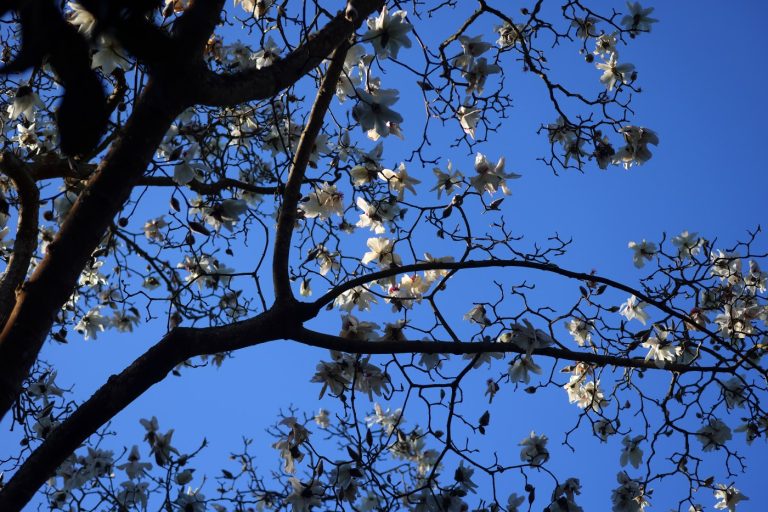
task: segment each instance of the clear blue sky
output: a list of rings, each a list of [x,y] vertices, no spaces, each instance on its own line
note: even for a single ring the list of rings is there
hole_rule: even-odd
[[[766,146],[764,124],[768,116],[768,102],[765,98],[768,3],[755,0],[728,4],[720,2],[658,2],[653,16],[661,21],[621,52],[623,59],[636,64],[643,93],[635,97],[636,124],[655,129],[661,140],[650,163],[627,171],[614,167],[604,172],[591,167],[585,174],[567,171],[556,177],[536,159],[546,150],[545,137],[534,134],[540,123],[554,121],[555,116],[543,100],[541,88],[533,77],[509,74],[516,101],[505,126],[480,150],[493,158],[504,154],[508,169],[524,175],[512,184],[513,196],[503,204],[516,233],[524,234],[531,243],[544,240],[556,232],[575,241],[566,259],[568,268],[587,271],[596,268],[603,275],[632,283],[641,275],[633,268],[627,242],[690,230],[728,246],[767,220],[764,196],[768,182],[762,151]],[[316,400],[320,387],[309,383],[316,363],[325,353],[284,341],[242,351],[220,369],[185,370],[183,378],[168,377],[117,417],[111,427],[120,433],[114,446],[139,444],[143,433],[137,419],[157,415],[162,429],[176,428],[175,440],[180,449],[193,450],[204,436],[212,443],[196,464],[199,472],[218,473],[241,436],[254,438],[264,470],[277,467],[277,455],[262,431],[274,421],[278,409],[292,404],[309,413],[321,406],[333,408],[333,399]],[[548,434],[553,455],[551,468],[562,477],[579,476],[585,487],[580,503],[585,510],[608,510],[610,489],[614,488],[621,440],[615,437],[607,446],[582,437],[575,455],[559,448],[564,424],[570,427],[578,410],[568,405],[562,390],[531,396],[505,388],[494,403],[494,438],[517,454],[517,444],[531,429]],[[73,335],[69,345],[48,345],[43,356],[59,368],[59,385],[75,384],[76,396],[83,398],[160,337],[158,329],[145,327],[130,335],[103,335],[95,342],[84,342]],[[757,440],[749,451],[749,470],[736,484],[751,499],[738,508],[742,511],[761,511],[768,497],[764,479],[768,453],[764,440]],[[599,72],[573,52],[572,63],[561,71],[597,92]],[[648,510],[668,510],[673,504],[665,492],[659,492]],[[316,325],[338,332],[338,313],[331,312]],[[458,151],[452,158],[464,171],[471,172],[471,156]],[[410,174],[431,184],[432,170],[411,167]],[[407,120],[403,127],[408,138],[417,137],[418,128]],[[709,510],[715,502],[708,490],[698,497]],[[468,303],[455,304],[455,312],[466,312]],[[600,2],[623,10],[624,3]],[[397,152],[388,148],[385,154],[394,159]],[[393,86],[396,74],[384,78]],[[467,299],[481,300],[482,293]],[[538,510],[546,505],[537,500]]]

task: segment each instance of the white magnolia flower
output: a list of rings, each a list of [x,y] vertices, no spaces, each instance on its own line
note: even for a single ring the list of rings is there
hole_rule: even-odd
[[[110,75],[115,69],[120,68],[127,71],[132,66],[131,62],[127,59],[127,55],[125,51],[114,38],[103,33],[99,38],[99,43],[97,51],[93,55],[91,65],[92,69],[100,68],[105,75]]]
[[[475,92],[481,95],[484,90],[486,80],[489,75],[500,73],[501,69],[497,64],[489,64],[485,57],[481,57],[474,62],[469,70],[463,72],[462,75],[467,81],[466,93],[469,95]]]
[[[141,459],[138,446],[134,445],[129,453],[127,462],[117,466],[117,469],[124,471],[131,480],[136,479],[146,474],[146,471],[152,468],[152,463],[141,462]]]
[[[595,421],[593,425],[593,431],[598,438],[603,442],[607,442],[607,438],[612,435],[616,433],[616,429],[611,421],[606,419],[600,419]]]
[[[639,482],[629,477],[626,472],[622,471],[616,476],[620,486],[612,491],[612,512],[644,512],[649,503],[645,498],[646,495],[644,486]]]
[[[315,416],[314,419],[315,423],[321,428],[325,429],[329,427],[330,423],[330,418],[327,410],[321,408]]]
[[[642,347],[649,349],[644,361],[654,360],[656,366],[662,368],[666,362],[672,363],[683,354],[683,347],[678,345],[673,345],[673,340],[667,341],[670,331],[655,324],[654,329],[657,335],[649,337],[646,341],[642,343]]]
[[[370,310],[371,304],[376,304],[377,302],[375,295],[361,285],[341,293],[334,301],[334,306],[344,311],[351,312],[356,306],[359,311]]]
[[[599,20],[591,16],[584,18],[577,17],[571,22],[571,26],[576,29],[576,36],[581,39],[586,39],[590,37],[597,37],[598,33],[596,26]]]
[[[310,253],[314,258],[319,266],[319,271],[321,275],[325,276],[329,271],[338,272],[340,265],[337,258],[338,258],[339,254],[338,252],[331,252],[323,245],[319,243]]]
[[[593,54],[602,58],[609,58],[613,55],[618,56],[618,51],[616,47],[617,41],[616,32],[609,34],[605,33],[596,38],[595,43],[595,49]]]
[[[455,58],[453,62],[455,66],[466,70],[470,68],[474,62],[475,58],[480,56],[491,48],[491,43],[482,41],[482,35],[471,37],[464,35],[460,35],[458,40],[462,48],[462,54]]]
[[[728,441],[732,439],[732,435],[731,430],[725,423],[718,419],[711,419],[706,425],[697,431],[696,436],[703,446],[702,448],[705,452],[719,449]]]
[[[164,219],[164,215],[161,215],[160,217],[150,220],[145,223],[143,228],[145,235],[147,239],[157,241],[161,241],[165,239],[165,235],[162,230],[168,226],[168,222]]]
[[[122,488],[117,495],[117,500],[121,505],[127,509],[133,508],[135,507],[140,510],[146,510],[148,499],[147,491],[149,486],[149,482],[141,482],[127,481],[120,484]]]
[[[383,201],[385,202],[374,201],[368,202],[362,197],[358,197],[356,201],[357,206],[362,210],[358,221],[355,226],[363,228],[367,227],[372,231],[378,234],[383,234],[386,230],[383,223],[392,221],[396,218],[400,211],[399,207],[395,201]]]
[[[594,327],[594,323],[590,320],[585,320],[577,318],[573,318],[565,324],[569,332],[580,347],[591,342],[591,332]]]
[[[605,86],[608,91],[612,91],[617,82],[627,84],[634,80],[635,74],[635,68],[633,64],[628,63],[618,64],[616,54],[612,54],[607,61],[596,63],[596,67],[604,72],[599,79]]]
[[[639,468],[641,461],[642,463],[643,452],[639,445],[645,438],[641,435],[631,438],[627,435],[623,438],[622,443],[624,446],[620,458],[620,462],[621,466],[626,466],[629,462],[635,469]]]
[[[437,179],[437,184],[430,191],[436,191],[439,200],[443,191],[448,195],[452,194],[454,191],[459,189],[461,185],[462,174],[459,170],[453,171],[450,159],[447,164],[447,172],[444,172],[438,168],[434,168],[433,171]]]
[[[696,256],[700,251],[704,240],[698,237],[697,233],[691,233],[687,230],[672,238],[672,242],[678,249],[678,257],[683,260]]]
[[[582,409],[591,409],[596,412],[598,412],[603,408],[608,405],[609,401],[605,397],[604,391],[600,387],[599,380],[595,381],[590,381],[580,387],[578,396],[576,402],[577,406]]]
[[[206,512],[206,503],[205,496],[197,490],[189,488],[184,492],[180,492],[175,502],[178,507],[185,512]]]
[[[340,217],[343,216],[343,194],[337,190],[336,186],[324,182],[320,187],[316,187],[298,207],[303,211],[306,218],[313,218],[328,219],[332,213]]]
[[[511,364],[508,372],[511,382],[521,382],[527,384],[530,382],[530,373],[533,373],[537,375],[541,375],[542,371],[541,367],[534,363],[532,356],[524,355],[519,357]]]
[[[512,194],[506,184],[506,179],[516,179],[522,177],[514,173],[504,173],[505,158],[501,157],[494,166],[489,162],[486,156],[481,153],[477,153],[475,159],[475,166],[476,176],[470,178],[470,182],[480,194],[486,191],[493,195],[499,189],[506,195]]]
[[[633,319],[638,319],[644,326],[649,317],[648,313],[646,313],[644,309],[646,305],[644,302],[638,302],[637,298],[633,294],[627,301],[621,305],[619,313],[629,321]]]
[[[498,336],[497,342],[502,343],[512,343],[524,351],[529,355],[535,350],[548,347],[555,341],[546,333],[540,329],[536,329],[529,320],[523,319],[523,323],[516,323],[511,326],[509,331],[503,333]]]
[[[503,25],[495,27],[494,31],[498,33],[499,37],[496,42],[499,48],[503,49],[518,45],[522,41],[526,40],[531,33],[532,32],[526,24],[517,24],[511,25],[505,22]]]
[[[715,504],[714,508],[720,510],[727,510],[730,512],[736,512],[736,506],[739,502],[748,500],[749,498],[741,493],[739,490],[732,485],[726,486],[722,484],[716,484],[717,489],[714,494],[716,499],[721,500]]]
[[[628,242],[628,247],[634,251],[633,258],[633,263],[636,268],[641,268],[645,265],[645,260],[651,261],[657,252],[657,248],[656,244],[652,242],[648,242],[644,239],[639,243],[632,241]]]
[[[377,89],[370,92],[357,88],[356,93],[359,99],[358,103],[352,108],[352,115],[365,131],[370,139],[375,141],[390,134],[392,130],[392,123],[398,125],[403,122],[403,117],[389,107],[398,101],[399,90],[393,89]]]
[[[281,50],[280,48],[270,35],[263,48],[252,55],[252,59],[254,60],[256,69],[260,69],[272,65],[279,57]]]
[[[350,339],[370,341],[378,338],[377,332],[379,328],[377,324],[372,322],[362,321],[350,314],[342,316],[342,326],[339,336],[343,338]]]
[[[464,320],[465,320],[485,326],[491,324],[491,322],[486,315],[486,310],[484,304],[477,304],[470,309],[464,316]]]
[[[35,110],[38,108],[44,108],[44,105],[37,94],[33,91],[31,87],[27,85],[21,85],[16,91],[13,102],[7,107],[8,119],[15,120],[20,114],[29,122],[35,122]]]
[[[482,117],[482,110],[480,109],[468,106],[460,106],[457,112],[457,116],[463,131],[474,139],[477,124]]]
[[[472,481],[472,476],[474,473],[474,468],[470,467],[464,466],[464,461],[462,460],[454,473],[454,479],[457,483],[457,486],[464,491],[475,493],[478,487],[476,483]]]
[[[35,399],[40,398],[46,400],[51,396],[63,396],[63,390],[54,383],[57,375],[57,371],[51,371],[44,374],[35,382],[29,385],[26,390],[27,394]]]
[[[624,165],[625,169],[629,169],[634,164],[642,165],[652,157],[652,154],[648,148],[648,144],[659,145],[659,140],[658,135],[650,129],[641,127],[627,126],[620,129],[627,144],[616,152],[613,158],[614,163]]]
[[[629,13],[621,19],[621,24],[625,26],[630,32],[630,34],[634,36],[642,32],[650,32],[652,24],[659,20],[652,18],[648,16],[654,9],[653,7],[649,8],[643,8],[639,2],[627,2]]]
[[[378,403],[374,403],[374,413],[370,415],[366,416],[365,420],[369,428],[375,425],[381,426],[388,435],[393,433],[398,428],[402,426],[405,422],[402,416],[402,409],[398,408],[392,412],[388,407],[385,411]]]
[[[519,496],[515,493],[512,493],[508,499],[507,506],[508,512],[521,512],[520,506],[523,505],[526,500],[526,496]]]
[[[90,37],[97,23],[96,18],[80,4],[76,2],[68,2],[67,6],[72,10],[66,14],[68,22],[77,27],[78,31],[86,37]]]
[[[412,26],[405,20],[407,13],[401,10],[395,12],[390,15],[386,5],[384,5],[378,17],[367,20],[368,31],[362,36],[362,40],[371,42],[376,54],[381,60],[389,57],[397,58],[401,47],[411,48],[411,42],[407,34],[412,30]]]
[[[257,18],[263,17],[267,12],[270,7],[274,4],[274,0],[234,0],[234,5],[240,5],[247,12]]]
[[[404,163],[400,163],[397,170],[383,169],[380,173],[381,178],[389,183],[390,190],[396,193],[398,200],[403,200],[405,189],[416,195],[416,190],[413,186],[422,182],[409,176]]]
[[[76,325],[74,330],[81,334],[82,334],[85,340],[93,339],[97,338],[98,333],[104,332],[105,328],[110,325],[110,320],[100,314],[101,307],[97,306],[84,315]]]
[[[548,439],[546,435],[537,436],[534,430],[529,435],[518,444],[523,447],[521,450],[520,457],[523,462],[536,466],[539,466],[549,460],[549,453],[546,447]]]
[[[402,262],[400,256],[394,252],[394,242],[388,238],[380,237],[368,239],[367,244],[370,251],[364,254],[361,260],[362,264],[366,265],[370,262],[378,260],[378,265],[383,268],[388,268],[392,266],[400,266]]]

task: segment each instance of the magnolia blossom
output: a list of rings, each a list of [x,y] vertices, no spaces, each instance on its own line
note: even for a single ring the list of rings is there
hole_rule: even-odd
[[[629,462],[635,469],[639,468],[641,461],[642,463],[643,452],[639,445],[645,438],[641,435],[631,438],[627,435],[623,438],[622,443],[624,446],[620,458],[620,462],[621,466],[626,466]]]
[[[376,238],[368,238],[367,245],[370,251],[364,254],[361,260],[362,264],[366,265],[371,262],[378,260],[378,265],[383,268],[388,268],[392,266],[400,266],[402,262],[400,256],[394,252],[394,242],[390,239],[382,237]]]
[[[593,425],[593,431],[598,438],[603,442],[607,442],[607,438],[617,432],[613,424],[610,420],[600,419],[595,421]]]
[[[482,35],[471,37],[464,35],[460,35],[458,40],[462,48],[462,54],[456,57],[453,62],[456,67],[467,69],[471,67],[476,57],[478,57],[490,49],[492,45],[490,43],[482,41]]]
[[[254,60],[256,69],[261,69],[270,65],[278,59],[281,51],[280,47],[276,43],[271,36],[269,36],[263,48],[252,55],[252,59]]]
[[[361,286],[359,286],[341,293],[334,301],[334,306],[344,311],[350,312],[356,307],[360,311],[370,310],[370,305],[378,302],[373,294],[367,289]]]
[[[725,423],[718,419],[711,419],[706,425],[697,431],[696,436],[698,440],[702,443],[704,452],[719,449],[725,442],[732,439],[732,435],[731,430]]]
[[[439,200],[443,191],[448,195],[452,194],[454,190],[456,190],[460,187],[462,176],[461,172],[458,170],[453,171],[450,159],[447,164],[447,173],[438,168],[434,168],[433,171],[437,179],[437,184],[430,191],[437,191],[437,196]]]
[[[487,77],[492,74],[500,73],[501,69],[497,64],[489,64],[485,57],[478,58],[468,70],[463,72],[462,75],[467,81],[466,93],[469,95],[475,92],[481,95],[484,90]]]
[[[80,4],[76,2],[68,2],[67,6],[72,10],[67,13],[67,21],[78,28],[78,32],[89,38],[96,27],[97,21],[93,14],[86,9]]]
[[[617,474],[617,480],[620,486],[612,491],[612,512],[644,512],[649,503],[645,498],[646,495],[644,487],[640,482],[629,477],[626,472],[623,471]]]
[[[486,191],[492,194],[501,189],[504,195],[512,194],[506,184],[506,179],[516,179],[522,177],[514,173],[504,173],[504,169],[505,161],[504,157],[500,157],[495,166],[490,163],[485,155],[481,153],[477,153],[475,159],[475,166],[476,176],[470,178],[470,182],[480,194]]]
[[[533,373],[537,375],[541,375],[542,371],[541,367],[534,363],[533,358],[527,355],[519,357],[511,364],[508,372],[511,382],[522,382],[526,384],[530,383],[530,373]]]
[[[407,13],[402,10],[396,11],[390,15],[386,4],[382,9],[378,17],[367,20],[368,31],[362,36],[362,40],[371,42],[377,56],[381,59],[385,59],[389,57],[397,58],[401,47],[411,48],[411,42],[407,34],[412,30],[412,26],[405,20]]]
[[[391,133],[392,123],[399,125],[403,122],[403,117],[389,107],[398,101],[399,90],[393,89],[376,89],[369,92],[362,89],[355,89],[359,100],[352,110],[352,115],[359,123],[370,139],[376,141],[381,137],[385,137]]]
[[[648,144],[659,145],[659,140],[658,135],[650,129],[632,126],[625,126],[621,131],[627,144],[614,154],[614,163],[624,165],[625,169],[629,169],[634,164],[642,165],[652,157],[652,154],[648,148]]]
[[[537,436],[534,430],[529,435],[518,444],[523,447],[521,450],[520,457],[522,461],[535,466],[539,466],[549,460],[549,453],[546,447],[548,439],[546,435]]]
[[[620,314],[628,320],[636,319],[644,325],[650,316],[645,312],[644,308],[646,304],[643,302],[638,302],[636,297],[633,295],[624,303],[620,306]]]
[[[584,18],[576,17],[571,23],[571,27],[576,28],[576,36],[581,39],[586,39],[590,37],[596,37],[598,33],[596,27],[599,20],[591,16],[588,16]]]
[[[337,190],[336,186],[324,182],[320,187],[316,187],[298,207],[303,211],[306,218],[314,218],[327,219],[333,214],[339,216],[343,216],[343,203],[342,205],[343,194]]]
[[[399,213],[399,207],[395,201],[386,201],[382,202],[376,201],[367,202],[363,197],[358,197],[356,201],[357,206],[362,210],[358,221],[355,226],[363,228],[367,227],[372,231],[378,234],[383,234],[386,230],[383,223],[393,221]]]
[[[526,500],[526,496],[519,496],[515,493],[513,493],[508,497],[507,508],[508,512],[521,512],[520,506],[523,505]]]
[[[106,327],[110,325],[110,321],[107,317],[102,316],[100,312],[101,306],[97,306],[84,315],[76,325],[74,330],[81,334],[82,334],[85,340],[96,339],[99,332],[104,332]]]
[[[678,345],[673,345],[671,340],[667,341],[670,331],[655,324],[654,329],[657,335],[649,337],[646,341],[642,343],[642,347],[647,348],[648,352],[644,361],[654,360],[656,366],[660,368],[667,362],[673,362],[682,355],[683,351],[682,347]]]
[[[129,453],[127,462],[117,466],[117,469],[124,471],[130,479],[136,479],[146,474],[146,471],[152,468],[152,463],[141,462],[141,459],[138,446],[134,445],[133,446]]]
[[[597,37],[595,41],[595,49],[593,54],[602,58],[610,58],[610,56],[614,55],[618,56],[618,51],[616,47],[617,41],[616,32],[610,34],[604,33]]]
[[[651,261],[657,252],[657,248],[656,244],[652,242],[648,242],[644,239],[639,243],[632,241],[628,242],[628,247],[634,251],[633,258],[633,263],[636,268],[641,268],[645,265],[645,260]]]
[[[517,24],[511,25],[505,22],[503,25],[494,27],[494,31],[498,33],[499,37],[496,42],[497,46],[502,49],[503,49],[518,45],[522,41],[526,39],[530,35],[531,31],[526,24]]]
[[[402,416],[402,409],[399,408],[393,411],[388,408],[386,409],[382,408],[378,403],[374,403],[374,410],[373,414],[366,416],[365,420],[369,428],[375,425],[381,426],[388,435],[392,434],[395,430],[397,428],[401,427],[405,422]]]
[[[458,108],[457,115],[460,125],[464,132],[469,135],[474,139],[477,124],[482,117],[482,110],[474,107],[464,105]]]
[[[390,189],[397,194],[398,201],[404,198],[405,189],[416,195],[416,190],[413,186],[422,182],[409,176],[404,163],[400,163],[397,170],[383,169],[380,173],[380,177],[389,183]]]
[[[748,500],[749,498],[741,493],[739,490],[732,485],[726,486],[722,484],[716,484],[716,489],[714,493],[715,498],[720,501],[715,504],[714,508],[720,510],[727,510],[730,512],[736,512],[736,506],[739,502]]]
[[[612,91],[617,82],[627,84],[634,80],[635,72],[635,68],[633,64],[627,63],[621,64],[617,63],[617,54],[611,54],[610,58],[604,62],[596,63],[596,67],[604,72],[599,79],[605,86],[608,91]]]
[[[234,0],[234,4],[237,5],[239,4],[245,11],[257,18],[260,18],[264,16],[268,10],[273,4],[275,0]]]
[[[696,256],[700,251],[704,241],[698,237],[697,233],[691,233],[687,230],[672,238],[672,242],[678,249],[678,257],[683,260]]]
[[[103,34],[99,38],[98,50],[93,54],[91,66],[94,69],[100,68],[105,75],[110,75],[115,69],[120,68],[127,71],[131,66],[131,62],[127,58],[127,54],[117,41],[117,40],[110,36]]]
[[[342,317],[342,327],[339,336],[346,339],[367,340],[374,340],[378,337],[376,332],[379,328],[377,324],[372,322],[362,321],[350,314],[349,314]]]
[[[590,320],[583,320],[578,318],[574,318],[564,324],[579,346],[583,346],[591,342],[591,332],[594,327],[594,323]]]
[[[486,315],[486,310],[484,304],[477,304],[470,309],[464,316],[464,320],[465,320],[485,326],[491,324],[491,322]]]
[[[598,412],[603,408],[608,405],[609,401],[605,397],[604,391],[600,387],[600,383],[598,379],[597,381],[590,381],[579,388],[579,393],[576,402],[577,406],[582,409],[591,409],[596,412]]]
[[[327,410],[320,408],[314,418],[315,423],[321,428],[326,429],[330,426],[330,420],[329,415]]]
[[[630,34],[634,36],[641,32],[650,32],[652,24],[659,20],[649,17],[649,15],[654,9],[653,7],[649,8],[643,8],[639,2],[627,2],[629,13],[621,18],[621,24],[625,26],[630,32]]]

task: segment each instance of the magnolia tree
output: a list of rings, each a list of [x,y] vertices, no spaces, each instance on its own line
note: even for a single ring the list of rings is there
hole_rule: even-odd
[[[632,284],[559,264],[570,242],[554,236],[532,246],[511,234],[525,227],[504,218],[516,174],[506,169],[504,155],[486,153],[482,145],[508,120],[515,75],[536,76],[546,98],[537,128],[551,149],[540,160],[554,172],[631,172],[651,158],[658,134],[635,120],[630,100],[640,91],[635,70],[622,53],[652,35],[654,10],[633,2],[600,11],[578,0],[513,8],[504,2],[350,0],[346,5],[264,0],[98,1],[16,0],[2,5],[2,252],[6,265],[0,286],[0,415],[10,430],[0,461],[0,510],[20,510],[32,500],[60,510],[247,510],[580,511],[580,468],[554,467],[554,460],[585,434],[610,445],[623,469],[605,486],[602,510],[646,511],[654,489],[672,481],[675,497],[658,505],[668,510],[737,509],[745,499],[735,481],[746,465],[744,445],[766,435],[766,285],[756,233],[729,247],[719,247],[695,233],[631,242],[627,262],[648,272]],[[274,454],[276,465],[258,470],[251,441],[237,447],[223,469],[198,467],[200,447],[179,447],[155,410],[133,419],[147,430],[143,440],[109,436],[102,426],[171,373],[181,378],[204,365],[226,366],[240,349],[279,340],[330,349],[310,376],[323,409],[285,411],[265,434],[243,432]],[[78,343],[152,323],[157,343],[86,398],[72,395],[73,381],[57,381],[57,363],[39,357],[45,344]],[[546,393],[550,387],[577,421],[510,441],[495,425],[494,397]],[[590,85],[571,86],[547,57],[556,50],[581,63]],[[540,306],[534,285],[537,278],[558,278],[557,299]],[[479,298],[467,295],[465,277],[473,278]]]

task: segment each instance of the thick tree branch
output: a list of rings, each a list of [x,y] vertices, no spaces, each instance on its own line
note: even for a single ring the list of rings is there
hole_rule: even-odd
[[[229,74],[217,74],[211,71],[205,73],[195,93],[195,101],[203,105],[214,106],[232,105],[272,97],[278,92],[292,85],[307,73],[319,65],[341,42],[346,40],[362,23],[370,14],[379,9],[384,4],[383,0],[353,0],[349,2],[354,6],[357,16],[351,22],[342,11],[315,35],[311,36],[307,42],[296,49],[284,58],[265,68]]]
[[[15,305],[17,289],[21,286],[27,274],[30,262],[34,254],[37,244],[39,213],[39,191],[27,168],[16,156],[9,152],[4,152],[0,157],[0,171],[10,177],[13,181],[18,192],[20,204],[18,226],[12,254],[8,262],[5,273],[0,279],[0,330],[4,326],[9,315]]]
[[[496,353],[511,353],[526,354],[526,351],[513,343],[485,342],[422,341],[370,341],[349,339],[322,333],[300,327],[292,334],[292,338],[301,343],[316,347],[356,354],[408,354],[419,353],[460,355],[465,354]],[[736,369],[732,366],[697,366],[674,363],[666,363],[662,366],[657,366],[655,361],[633,358],[604,355],[589,352],[575,351],[554,347],[534,349],[530,354],[571,361],[578,361],[603,366],[615,366],[619,367],[671,371],[682,373],[696,372],[701,373],[731,373]]]
[[[120,210],[154,155],[154,150],[161,141],[171,122],[186,107],[178,100],[172,84],[168,86],[153,80],[146,87],[121,137],[117,140],[72,208],[55,239],[48,247],[47,254],[17,298],[17,302],[0,336],[0,419],[8,411],[21,390],[22,383],[34,363],[61,306],[69,297],[85,264],[115,216]]]
[[[290,254],[290,245],[296,218],[296,211],[301,195],[301,186],[304,180],[306,169],[318,135],[321,129],[331,101],[335,94],[337,84],[343,68],[344,61],[349,45],[345,40],[335,50],[318,90],[308,121],[302,133],[285,188],[277,226],[273,256],[273,280],[276,302],[293,300],[288,273]]]
[[[69,417],[49,433],[41,445],[37,447],[0,492],[0,511],[9,512],[21,510],[43,484],[70,454],[77,450],[88,437],[156,383],[162,381],[173,368],[192,357],[237,349],[284,337],[283,329],[291,323],[292,312],[288,309],[278,310],[269,310],[254,318],[225,326],[199,329],[179,328],[173,330],[118,375],[114,375]]]

